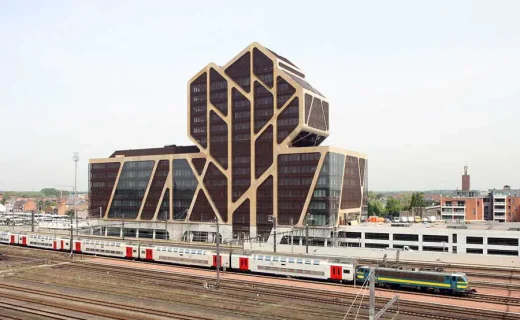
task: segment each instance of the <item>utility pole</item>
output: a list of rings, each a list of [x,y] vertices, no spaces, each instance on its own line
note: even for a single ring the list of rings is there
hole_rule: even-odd
[[[80,234],[79,233],[78,223],[77,206],[77,166],[79,159],[79,154],[78,152],[74,152],[73,155],[73,159],[75,163],[75,170],[74,189],[75,194],[74,197],[74,212],[76,223],[76,235]]]
[[[165,239],[168,240],[168,220],[167,211],[164,211],[165,221]]]
[[[274,240],[273,245],[273,252],[276,253],[277,236],[276,225],[276,217],[274,215],[270,215],[267,220],[273,223],[273,236]]]
[[[375,269],[372,267],[370,267],[369,282],[369,320],[375,320]]]
[[[291,216],[290,220],[291,228],[291,254],[293,254],[293,219]]]
[[[307,220],[305,225],[306,237],[305,235],[306,239],[306,254],[308,254],[308,249],[309,245],[308,241],[309,235],[309,228]]]
[[[74,217],[70,216],[70,253],[71,259],[73,256],[74,245],[73,240],[73,218]]]
[[[34,211],[32,211],[31,214],[31,232],[34,232]]]
[[[124,228],[124,211],[122,214],[121,229],[121,233],[123,241],[125,239]]]
[[[219,222],[217,217],[215,218],[216,226],[216,249],[217,253],[216,258],[216,287],[219,288],[220,282],[220,264],[221,266],[220,259],[220,241],[219,226]]]

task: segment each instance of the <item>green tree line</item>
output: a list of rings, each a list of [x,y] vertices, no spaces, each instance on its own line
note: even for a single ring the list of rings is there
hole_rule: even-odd
[[[415,192],[410,194],[406,194],[399,199],[395,198],[391,196],[387,196],[386,199],[386,203],[383,201],[385,197],[381,194],[369,193],[368,210],[369,216],[397,216],[402,211],[410,211],[414,208],[421,207],[425,207],[429,204],[424,199],[424,192]]]

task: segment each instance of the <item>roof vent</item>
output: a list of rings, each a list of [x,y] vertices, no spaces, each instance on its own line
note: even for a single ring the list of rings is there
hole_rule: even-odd
[[[450,229],[468,229],[468,226],[466,225],[448,225],[447,228]]]
[[[410,224],[408,223],[392,223],[391,226],[394,227],[410,227]]]

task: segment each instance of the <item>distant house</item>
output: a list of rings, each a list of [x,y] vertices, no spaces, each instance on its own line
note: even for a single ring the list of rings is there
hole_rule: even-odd
[[[26,199],[22,199],[20,200],[16,200],[12,206],[12,211],[15,212],[24,212],[25,208]]]
[[[24,212],[30,212],[37,213],[38,211],[38,207],[36,201],[30,199],[26,201],[24,207]]]
[[[73,211],[76,204],[76,208],[78,215],[78,217],[80,217],[84,218],[88,216],[88,202],[82,199],[78,198],[75,201],[74,197],[70,197],[68,198],[63,200],[62,202],[57,209],[57,214],[60,215],[66,215],[68,211]]]
[[[0,205],[0,214],[5,214],[7,211],[6,206],[5,206],[1,204]]]

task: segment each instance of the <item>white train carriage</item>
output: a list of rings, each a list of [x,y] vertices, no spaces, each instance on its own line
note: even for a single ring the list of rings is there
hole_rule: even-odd
[[[217,256],[215,250],[209,250],[206,248],[200,248],[188,247],[145,244],[141,244],[140,249],[140,258],[144,260],[194,266],[213,267],[217,267]],[[229,253],[224,251],[220,255],[220,267],[229,268]]]
[[[84,253],[126,258],[138,258],[138,249],[139,245],[136,243],[127,242],[123,241],[105,241],[93,239],[84,239],[75,241],[75,250],[73,251]]]
[[[234,254],[232,257],[232,267],[244,271],[248,270],[255,273],[260,273],[296,277],[317,279],[343,281],[353,281],[356,260],[345,258],[327,258],[315,256],[297,255],[252,254]]]
[[[11,244],[11,236],[10,232],[3,231],[1,232],[0,233],[0,243],[7,244]]]
[[[70,238],[64,237],[57,237],[55,241],[56,241],[56,250],[65,251],[70,251]]]
[[[57,250],[57,241],[56,236],[51,235],[29,234],[19,234],[21,244],[25,246],[34,247]]]

